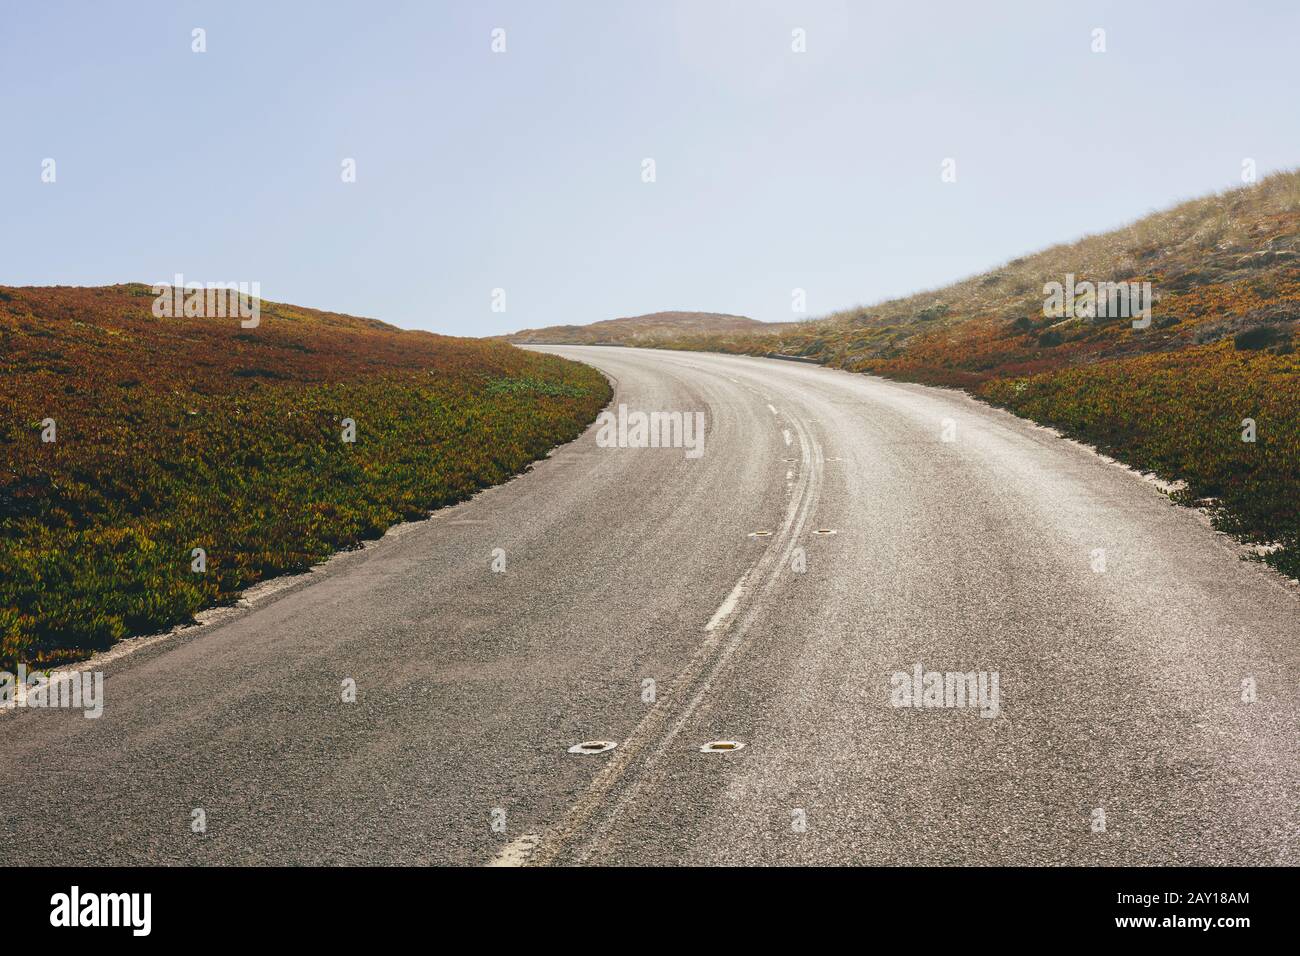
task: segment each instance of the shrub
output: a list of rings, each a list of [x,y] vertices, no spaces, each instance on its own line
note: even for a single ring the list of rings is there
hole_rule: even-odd
[[[1259,350],[1280,344],[1290,339],[1290,334],[1277,326],[1263,325],[1241,331],[1235,335],[1233,340],[1235,348],[1239,350]]]

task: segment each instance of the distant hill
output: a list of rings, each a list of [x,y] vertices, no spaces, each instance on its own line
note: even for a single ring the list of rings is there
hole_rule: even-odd
[[[559,344],[626,344],[647,345],[684,335],[725,335],[739,333],[750,335],[765,335],[790,327],[791,323],[765,323],[744,316],[703,312],[663,311],[644,315],[603,320],[587,325],[565,325],[523,330],[504,337],[512,343]]]

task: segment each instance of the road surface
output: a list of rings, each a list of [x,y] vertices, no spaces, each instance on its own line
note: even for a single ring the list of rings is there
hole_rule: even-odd
[[[62,710],[0,714],[0,862],[12,863],[777,864],[1256,864],[1300,861],[1300,618],[1295,590],[1134,475],[1045,430],[952,393],[776,360],[608,348],[551,348],[605,370],[629,410],[704,412],[704,454],[690,459],[683,449],[599,447],[596,427],[519,478],[347,554],[232,613],[104,664],[106,712],[96,721]],[[939,692],[939,706],[896,706],[920,670],[997,675],[996,717]],[[595,738],[619,745],[603,754],[569,754],[572,745]],[[744,749],[702,754],[701,745],[722,738]],[[342,701],[344,682],[355,681],[356,702]]]

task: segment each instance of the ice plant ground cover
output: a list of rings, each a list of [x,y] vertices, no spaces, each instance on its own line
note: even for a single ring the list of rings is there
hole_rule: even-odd
[[[519,473],[554,446],[578,436],[611,397],[607,380],[589,367],[495,342],[404,331],[376,321],[262,301],[258,328],[241,328],[238,318],[158,318],[152,313],[153,291],[143,284],[98,288],[0,288],[0,663],[58,664],[135,635],[187,621],[201,608],[235,600],[241,589],[272,575],[304,570],[329,555]]]

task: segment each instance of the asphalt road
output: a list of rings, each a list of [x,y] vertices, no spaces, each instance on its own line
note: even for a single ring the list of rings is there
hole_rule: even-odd
[[[1294,587],[1247,562],[1195,512],[1171,506],[1153,485],[1051,433],[955,394],[774,360],[605,348],[552,348],[605,370],[629,410],[704,412],[704,454],[689,459],[682,448],[599,448],[595,427],[523,476],[270,591],[242,609],[105,663],[105,714],[95,721],[72,712],[16,710],[0,716],[0,862],[85,864],[366,863],[1256,864],[1300,861],[1300,607]],[[894,706],[917,664],[930,671],[997,674],[997,716],[971,706]],[[591,738],[618,742],[604,754],[569,754],[568,747]],[[700,753],[715,738],[746,745],[728,753]],[[356,702],[341,700],[344,681],[356,681]]]

